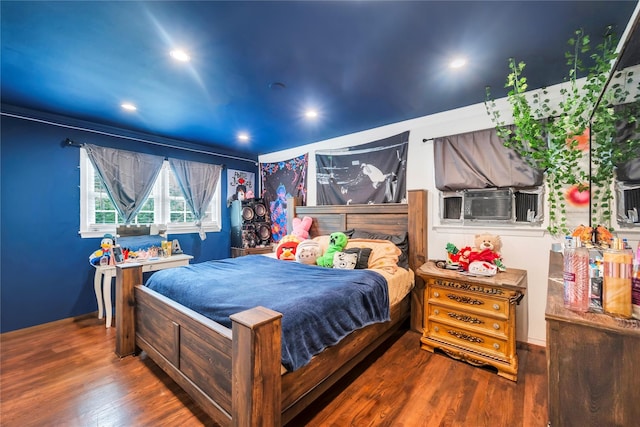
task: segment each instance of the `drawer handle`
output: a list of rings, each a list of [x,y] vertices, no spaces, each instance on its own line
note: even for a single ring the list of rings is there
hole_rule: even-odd
[[[437,309],[433,312],[437,315],[439,314],[439,310]]]
[[[462,303],[473,305],[481,305],[485,303],[483,301],[464,296],[461,296],[453,294],[447,294],[448,298],[457,302]]]
[[[465,340],[470,342],[481,343],[485,341],[482,338],[476,337],[472,335],[457,331],[451,330],[447,330],[447,332],[451,335],[456,337],[457,338]]]
[[[500,325],[496,323],[495,324],[494,322],[493,327],[495,330],[499,330],[500,329]]]
[[[493,304],[493,308],[496,310],[499,310],[500,308],[501,307],[497,304]]]
[[[468,323],[477,324],[481,324],[485,322],[477,318],[470,316],[456,313],[452,312],[447,312],[448,316],[454,319]]]
[[[497,343],[494,343],[493,345],[494,349],[498,350],[500,347],[501,346]]]
[[[435,326],[434,329],[435,332],[439,332],[439,327],[437,326]]]
[[[439,292],[435,291],[434,294],[434,295],[437,299],[440,295]]]

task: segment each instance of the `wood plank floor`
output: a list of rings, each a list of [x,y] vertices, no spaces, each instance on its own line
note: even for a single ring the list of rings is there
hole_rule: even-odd
[[[106,329],[103,322],[94,317],[57,322],[22,331],[0,335],[0,425],[4,427],[55,426],[213,426],[212,422],[171,379],[162,372],[151,360],[143,356],[119,359],[114,353],[115,328]],[[289,426],[489,426],[494,427],[547,426],[547,380],[544,350],[538,347],[518,350],[520,365],[519,382],[515,383],[497,376],[493,371],[478,368],[453,360],[441,354],[434,354],[419,349],[419,334],[404,329],[387,342],[384,351],[377,351],[304,412],[291,422]]]

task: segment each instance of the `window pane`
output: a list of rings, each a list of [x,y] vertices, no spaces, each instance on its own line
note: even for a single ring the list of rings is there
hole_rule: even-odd
[[[190,212],[172,171],[166,162],[159,176],[149,197],[131,223],[145,225],[157,223],[188,225],[193,225],[195,221],[194,215]],[[81,232],[93,233],[97,230],[103,230],[110,229],[112,225],[119,225],[124,223],[122,219],[117,212],[99,176],[85,153],[82,157],[81,168],[82,183],[86,183],[81,194],[81,202],[84,209],[81,209]],[[205,226],[217,225],[216,218],[210,218],[211,212],[218,214],[218,209],[209,207],[206,212],[210,215],[205,218]],[[216,194],[212,203],[218,203],[218,195]]]

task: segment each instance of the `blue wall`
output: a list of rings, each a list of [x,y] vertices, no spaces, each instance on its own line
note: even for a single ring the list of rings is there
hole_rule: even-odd
[[[0,333],[97,311],[93,286],[94,268],[89,265],[88,256],[99,247],[100,238],[81,238],[79,234],[80,212],[79,171],[79,148],[63,147],[61,142],[68,138],[75,141],[202,162],[223,164],[228,168],[258,173],[257,166],[249,162],[181,150],[11,117],[3,115],[0,120],[1,132],[0,158],[1,178],[0,291]],[[230,257],[230,221],[226,201],[226,170],[222,171],[222,232],[208,233],[206,241],[201,241],[198,234],[169,235],[169,239],[177,238],[184,252],[194,256],[194,262]],[[167,143],[166,140],[145,135],[144,139]],[[239,157],[255,157],[235,153]],[[182,144],[173,140],[173,146]]]

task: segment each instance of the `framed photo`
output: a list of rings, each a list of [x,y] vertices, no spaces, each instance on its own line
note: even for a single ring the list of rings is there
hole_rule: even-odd
[[[115,264],[120,264],[124,262],[124,254],[123,254],[121,246],[117,245],[116,245],[112,247],[112,250]]]

